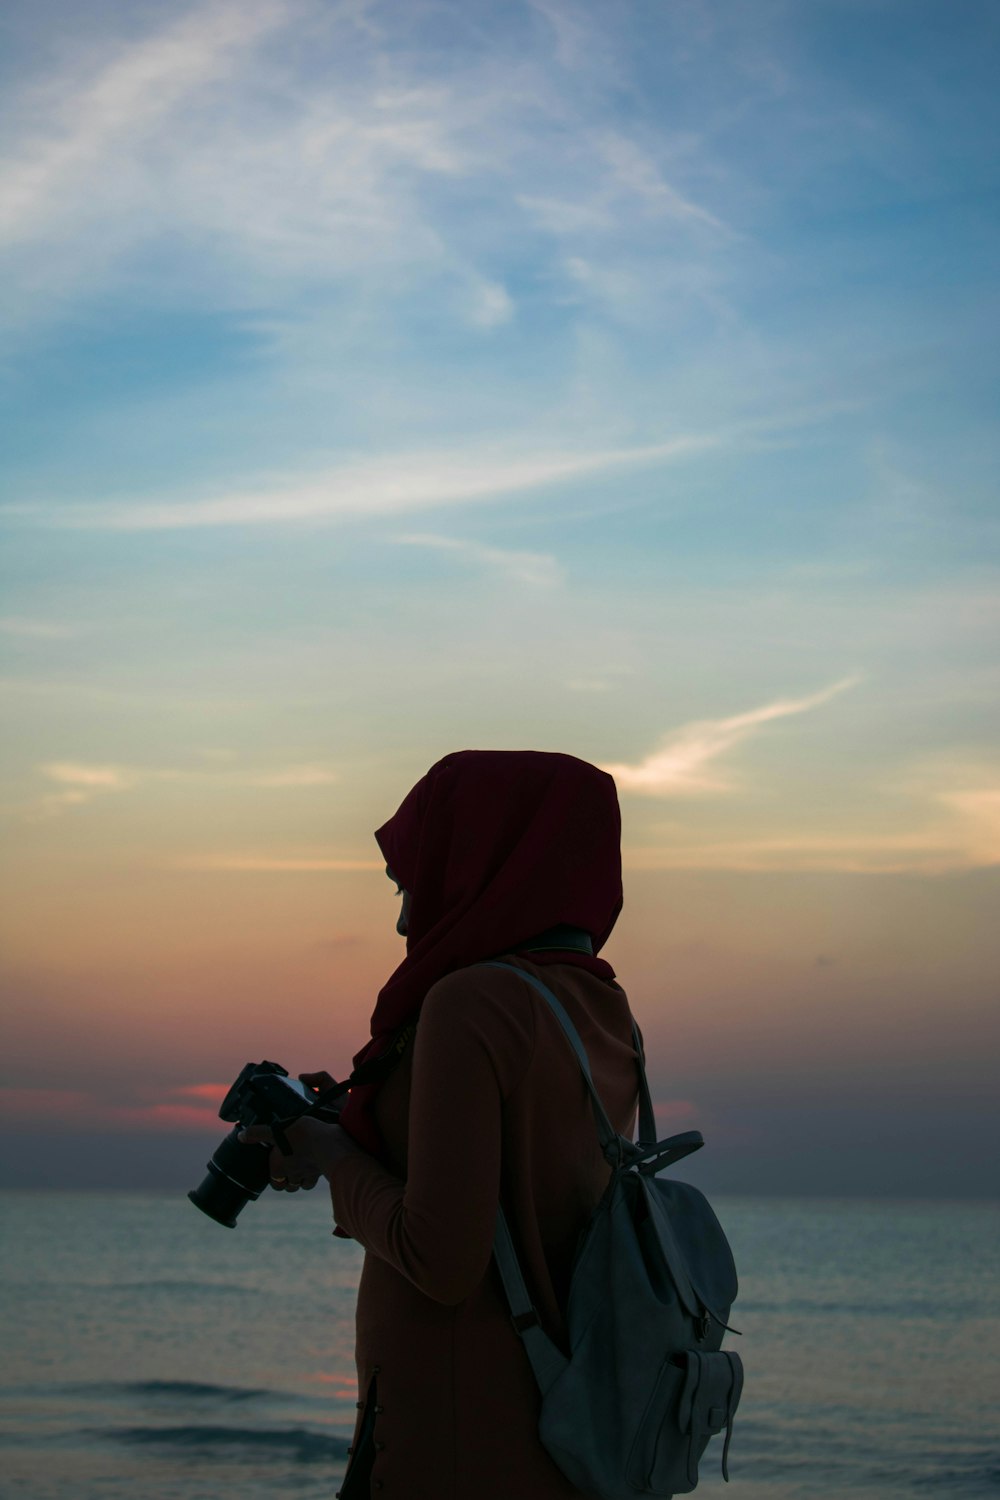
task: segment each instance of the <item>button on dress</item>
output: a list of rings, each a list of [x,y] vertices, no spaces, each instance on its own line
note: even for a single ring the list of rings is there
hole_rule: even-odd
[[[366,1249],[356,1311],[356,1358],[360,1404],[343,1495],[348,1500],[378,1492],[387,1500],[586,1500],[549,1457],[537,1434],[541,1398],[524,1348],[515,1328],[491,1252],[499,1198],[543,1329],[568,1353],[564,1308],[577,1240],[607,1185],[610,1169],[600,1149],[592,1107],[577,1059],[545,1000],[515,972],[475,965],[449,973],[426,992],[412,1048],[378,1091],[374,1109],[390,1165],[353,1153],[337,1165],[330,1184],[335,1223]],[[616,1130],[632,1139],[639,1097],[628,1000],[621,987],[571,963],[535,965],[521,955],[507,961],[543,979],[564,1005],[586,1048],[597,1091]]]

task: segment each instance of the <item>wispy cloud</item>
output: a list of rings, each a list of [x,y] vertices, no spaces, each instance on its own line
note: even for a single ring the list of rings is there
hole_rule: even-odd
[[[550,554],[494,547],[463,539],[427,534],[403,534],[392,539],[396,544],[423,547],[453,553],[477,565],[496,570],[518,582],[541,587],[554,587],[563,580],[564,572],[557,559]]]
[[[0,174],[0,248],[18,252],[18,300],[7,303],[17,321],[48,318],[70,297],[107,284],[117,262],[128,257],[130,277],[143,275],[142,251],[168,233],[172,244],[198,249],[199,301],[214,294],[229,306],[291,307],[302,286],[336,285],[346,276],[378,290],[355,297],[353,318],[383,318],[389,302],[420,276],[445,320],[487,333],[511,321],[516,297],[503,263],[521,264],[526,233],[541,261],[565,255],[564,229],[574,223],[588,232],[584,253],[647,240],[657,259],[706,260],[706,239],[726,239],[724,217],[701,201],[691,138],[680,161],[670,156],[664,131],[634,132],[622,115],[610,53],[622,44],[616,26],[546,3],[531,47],[502,23],[466,30],[444,67],[424,7],[337,0],[217,0],[192,6],[136,38],[135,27],[110,29],[91,46],[66,49],[51,76],[12,94],[7,165]],[[453,196],[424,192],[429,180],[474,183],[477,214],[456,213]],[[162,262],[158,261],[149,288],[162,297]],[[296,53],[309,49],[314,66],[296,65]],[[537,232],[560,241],[543,246]]]
[[[876,875],[902,874],[939,875],[965,870],[980,869],[1000,864],[1000,817],[986,835],[964,822],[930,824],[907,834],[803,834],[785,837],[663,845],[655,847],[630,847],[623,852],[624,868],[636,871],[671,870],[717,870],[737,873],[828,872]]]
[[[698,1117],[699,1111],[696,1102],[688,1099],[668,1099],[653,1102],[653,1108],[654,1116],[657,1121],[663,1123],[685,1120],[693,1120]]]
[[[973,863],[985,865],[1000,864],[1000,778],[991,785],[939,793],[939,801],[958,816],[965,833],[965,845]]]
[[[591,28],[584,22],[582,10],[574,7],[574,12],[553,0],[529,0],[530,8],[545,18],[553,34],[555,56],[560,66],[572,70],[593,64],[594,40]]]
[[[46,794],[25,804],[6,804],[0,807],[0,815],[11,817],[19,817],[29,821],[42,821],[59,815],[69,809],[86,803],[92,800],[94,793],[80,788],[70,788],[61,792]]]
[[[11,1121],[26,1119],[36,1123],[40,1118],[52,1118],[66,1120],[82,1117],[92,1101],[88,1094],[80,1090],[41,1088],[0,1084],[0,1119]]]
[[[384,861],[325,855],[278,855],[245,853],[208,853],[188,856],[174,862],[171,867],[191,871],[226,873],[269,873],[276,874],[299,873],[360,872],[377,871],[384,874]]]
[[[305,763],[270,769],[246,769],[233,764],[191,769],[150,768],[130,773],[133,780],[121,785],[153,785],[161,783],[178,783],[195,786],[201,785],[219,788],[244,788],[266,790],[289,790],[329,786],[340,782],[340,773],[334,768],[318,763]]]
[[[167,1089],[168,1097],[143,1102],[123,1100],[81,1090],[40,1089],[0,1085],[0,1121],[36,1123],[41,1117],[68,1125],[83,1125],[89,1128],[123,1128],[212,1131],[218,1127],[218,1107],[229,1088],[229,1084],[197,1084]]]
[[[498,327],[510,321],[514,314],[515,304],[505,286],[496,282],[481,282],[476,287],[470,311],[470,319],[475,325],[485,329]]]
[[[290,7],[281,0],[259,0],[238,4],[230,2],[193,10],[148,38],[116,48],[117,54],[95,73],[63,93],[51,82],[33,98],[25,101],[26,122],[35,114],[36,128],[26,135],[19,153],[11,153],[0,179],[0,242],[33,238],[53,217],[66,212],[67,199],[77,202],[90,177],[116,148],[133,150],[146,131],[179,106],[198,88],[212,83],[231,69],[236,56],[289,19]]]
[[[265,789],[276,788],[308,787],[330,785],[340,780],[340,775],[335,769],[318,764],[302,764],[279,769],[274,771],[228,775],[227,779],[234,780],[239,784]]]
[[[0,810],[3,815],[24,819],[29,822],[44,821],[86,804],[107,793],[124,791],[136,785],[139,778],[138,774],[124,767],[108,765],[89,765],[67,762],[51,762],[39,766],[38,770],[48,781],[56,783],[60,790],[43,794],[24,803],[4,805]]]
[[[140,688],[128,686],[122,687],[101,683],[90,677],[68,676],[60,678],[0,676],[0,696],[30,703],[40,701],[80,702],[111,706],[124,705],[140,709],[152,706],[184,712],[190,710],[202,712],[209,708],[227,711],[244,711],[257,701],[251,696],[235,697],[208,688],[200,695],[158,691],[155,684]]]
[[[121,793],[137,788],[168,783],[274,790],[319,787],[339,782],[340,774],[335,768],[319,763],[297,764],[269,769],[248,769],[228,760],[195,768],[136,767],[74,762],[48,762],[37,767],[42,776],[60,787],[60,791],[46,794],[20,806],[6,806],[2,812],[34,820],[47,818],[111,793]]]
[[[616,131],[605,131],[597,137],[598,151],[611,168],[619,192],[635,195],[652,214],[693,221],[719,231],[728,229],[718,217],[680,192],[666,180],[655,162],[636,142]]]
[[[203,1100],[217,1107],[221,1103],[232,1084],[223,1082],[224,1083],[200,1083],[179,1087],[174,1090],[175,1094],[183,1097]]]
[[[859,677],[848,677],[815,694],[799,699],[783,699],[751,711],[721,719],[695,721],[669,734],[659,749],[637,764],[612,763],[603,765],[624,791],[660,797],[729,790],[730,782],[708,769],[712,764],[765,725],[776,720],[805,713],[824,704],[860,681]]]
[[[76,637],[80,632],[78,627],[57,621],[21,616],[0,616],[0,632],[17,637],[55,640]]]
[[[115,531],[151,531],[206,527],[312,522],[355,516],[393,515],[479,501],[630,467],[664,463],[724,445],[729,434],[694,433],[639,447],[583,452],[538,452],[516,456],[488,448],[466,453],[418,453],[357,462],[258,489],[239,490],[203,500],[84,506],[7,506],[7,514],[50,526]]]
[[[147,768],[91,765],[61,762],[43,764],[40,769],[50,780],[90,790],[125,790],[145,781],[211,781],[214,785],[223,782],[249,787],[276,788],[324,785],[332,784],[340,779],[339,771],[329,766],[318,763],[296,764],[271,770],[255,770],[236,766],[230,760],[217,769],[199,768]]]
[[[882,835],[802,833],[785,836],[627,847],[623,852],[623,866],[632,871],[676,870],[715,870],[742,873],[826,871],[863,874],[934,873],[976,865],[955,835],[933,831]]]
[[[455,274],[462,286],[485,280],[451,251],[426,218],[412,190],[428,174],[453,174],[463,159],[460,120],[447,91],[390,64],[391,35],[365,25],[366,0],[248,0],[194,4],[137,39],[110,31],[91,47],[78,46],[68,65],[12,99],[6,168],[0,174],[0,248],[17,253],[19,302],[7,301],[16,322],[47,317],[45,281],[51,308],[60,309],[68,296],[104,284],[121,257],[139,254],[167,232],[175,243],[201,246],[202,299],[213,291],[228,302],[236,285],[258,286],[252,302],[283,300],[282,277],[327,282],[377,266],[456,263]],[[501,317],[498,293],[474,299],[469,321]],[[314,48],[316,68],[296,69],[287,49]]]
[[[740,839],[677,840],[646,846],[633,844],[624,850],[624,863],[630,870],[718,870],[749,873],[825,871],[865,875],[902,874],[933,876],[1000,865],[1000,774],[995,765],[963,768],[957,759],[951,766],[900,768],[893,780],[897,796],[891,808],[880,802],[874,814],[846,816],[837,830],[797,828]],[[898,825],[901,796],[906,825],[879,828],[872,824],[890,817]]]
[[[57,762],[44,764],[40,768],[42,774],[54,781],[88,791],[123,790],[135,785],[141,773],[118,766],[85,765],[78,763]]]

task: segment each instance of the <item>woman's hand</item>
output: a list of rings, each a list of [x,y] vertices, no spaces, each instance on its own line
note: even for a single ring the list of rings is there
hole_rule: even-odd
[[[335,1081],[330,1073],[325,1070],[298,1074],[298,1080],[316,1091],[321,1092],[328,1088],[332,1087]]]
[[[308,1115],[283,1126],[283,1132],[292,1150],[292,1154],[285,1156],[277,1146],[271,1128],[265,1125],[255,1125],[244,1128],[238,1138],[242,1144],[265,1144],[272,1147],[269,1162],[270,1185],[277,1191],[296,1191],[300,1188],[313,1189],[321,1175],[328,1177],[341,1159],[362,1150],[340,1125],[320,1121]]]

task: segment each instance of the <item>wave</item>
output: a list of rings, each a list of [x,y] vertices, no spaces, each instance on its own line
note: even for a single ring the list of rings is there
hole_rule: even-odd
[[[258,1294],[258,1288],[244,1285],[232,1280],[198,1280],[170,1278],[158,1278],[141,1280],[103,1280],[99,1282],[77,1283],[94,1289],[105,1290],[118,1294],[124,1292],[180,1292],[189,1300],[192,1295],[199,1293],[209,1294],[213,1296]]]
[[[97,1388],[106,1393],[145,1396],[158,1396],[239,1402],[272,1397],[278,1394],[264,1388],[249,1388],[183,1380],[150,1380],[131,1382],[108,1383]]]
[[[934,1443],[920,1447],[915,1436],[928,1425],[929,1413],[909,1413],[905,1421],[887,1423],[876,1413],[856,1413],[845,1407],[830,1407],[821,1419],[814,1413],[797,1414],[791,1419],[737,1413],[729,1462],[734,1478],[745,1477],[759,1483],[794,1484],[801,1500],[816,1496],[821,1500],[861,1489],[864,1494],[905,1495],[932,1492],[958,1500],[985,1500],[986,1496],[1000,1495],[1000,1454],[995,1446],[969,1442],[967,1437],[937,1433]],[[719,1450],[713,1443],[702,1461],[704,1474],[712,1474]],[[873,1430],[878,1425],[879,1441]]]
[[[874,1316],[890,1319],[903,1318],[928,1318],[938,1322],[942,1320],[942,1300],[929,1297],[901,1299],[890,1301],[874,1296],[869,1300],[851,1302],[805,1297],[770,1300],[747,1298],[738,1302],[739,1310],[744,1316],[764,1314],[815,1316],[821,1314],[870,1319]],[[981,1305],[973,1299],[955,1300],[948,1301],[946,1310],[948,1318],[969,1317],[979,1315]]]
[[[302,1427],[266,1430],[212,1425],[208,1426],[105,1428],[97,1435],[127,1444],[151,1449],[163,1448],[175,1453],[179,1450],[194,1452],[201,1458],[218,1457],[232,1461],[234,1448],[257,1460],[262,1456],[295,1460],[301,1463],[329,1463],[343,1461],[347,1455],[349,1438],[320,1434]],[[88,1429],[87,1437],[95,1435],[94,1429]]]
[[[197,1417],[235,1407],[246,1409],[264,1407],[274,1411],[297,1410],[299,1415],[315,1412],[326,1414],[333,1404],[328,1392],[289,1391],[275,1388],[251,1387],[182,1379],[147,1379],[132,1381],[72,1381],[27,1383],[0,1390],[0,1418],[6,1409],[32,1402],[43,1412],[49,1412],[52,1400],[59,1402],[63,1411],[75,1408],[79,1416],[103,1408],[107,1416],[158,1412]]]
[[[982,1494],[984,1490],[1000,1490],[1000,1456],[991,1455],[985,1463],[975,1459],[966,1467],[955,1467],[953,1455],[942,1456],[942,1465],[937,1470],[914,1476],[911,1482],[916,1489],[923,1489],[933,1487],[940,1493],[959,1496],[967,1492],[970,1496]]]
[[[280,1408],[290,1404],[296,1407],[312,1407],[326,1411],[330,1405],[330,1399],[326,1392],[313,1393],[258,1387],[250,1387],[175,1379],[148,1379],[140,1381],[96,1384],[77,1388],[75,1393],[88,1396],[95,1394],[102,1399],[132,1400],[156,1403],[197,1403],[203,1405],[231,1405],[266,1401]]]

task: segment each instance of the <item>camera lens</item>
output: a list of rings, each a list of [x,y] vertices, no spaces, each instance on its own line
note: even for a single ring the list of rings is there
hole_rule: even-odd
[[[237,1137],[242,1126],[236,1126],[222,1141],[207,1165],[208,1171],[198,1188],[189,1192],[187,1196],[205,1214],[225,1227],[236,1227],[236,1218],[248,1201],[257,1199],[269,1180],[269,1147],[259,1144],[242,1144]]]

